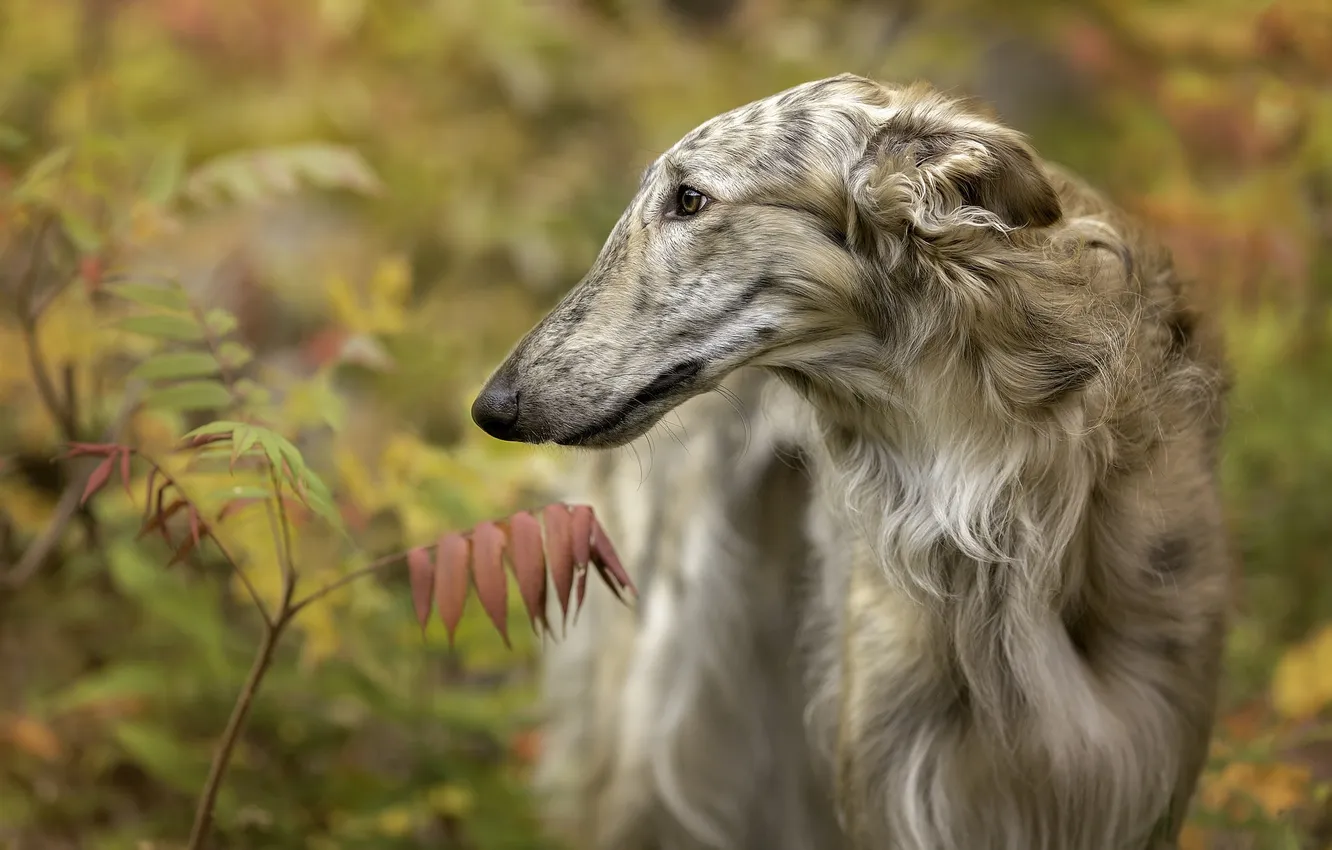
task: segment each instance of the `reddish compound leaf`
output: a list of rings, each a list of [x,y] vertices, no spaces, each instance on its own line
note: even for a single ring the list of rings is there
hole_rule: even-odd
[[[575,575],[571,518],[568,508],[564,504],[555,503],[546,506],[541,512],[545,531],[546,555],[549,571],[561,609],[561,623],[567,625],[569,605]]]
[[[479,601],[499,632],[507,648],[511,646],[507,628],[507,583],[502,564],[502,558],[505,540],[503,532],[492,522],[483,522],[476,525],[472,532],[472,552],[473,580]]]
[[[577,566],[584,567],[590,563],[590,546],[593,516],[592,508],[585,505],[576,505],[571,508],[571,519],[572,547],[574,560]]]
[[[435,603],[441,620],[447,629],[450,646],[453,645],[455,632],[464,610],[468,592],[468,566],[470,547],[468,540],[460,534],[443,535],[439,540],[436,549],[434,584]]]
[[[130,488],[131,472],[131,457],[132,453],[129,448],[122,448],[120,452],[120,475],[126,494],[132,499],[132,492]]]
[[[80,505],[85,504],[88,499],[107,482],[111,474],[115,457],[114,455],[108,455],[103,460],[93,471],[89,477],[80,501]]]
[[[623,600],[622,590],[627,590],[637,596],[636,590],[627,572],[624,568],[608,536],[594,515],[592,525],[591,548],[592,560],[602,578],[615,594]]]
[[[422,546],[409,550],[407,557],[410,583],[414,607],[417,619],[424,633],[431,611],[435,579],[435,569],[427,549]]]
[[[541,628],[549,632],[549,625],[546,618],[546,602],[547,596],[546,569],[541,526],[529,512],[518,512],[509,519],[510,540],[509,559],[534,632],[540,634]]]

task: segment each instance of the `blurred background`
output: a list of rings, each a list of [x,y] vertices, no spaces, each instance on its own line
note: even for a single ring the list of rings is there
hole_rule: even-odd
[[[164,453],[199,411],[133,409],[129,372],[150,347],[112,324],[125,310],[102,290],[116,275],[174,278],[254,355],[249,374],[278,423],[328,483],[355,547],[306,526],[294,542],[304,581],[317,585],[382,555],[542,500],[563,455],[485,439],[466,416],[472,394],[520,333],[583,274],[653,156],[711,115],[800,82],[847,70],[893,82],[920,78],[986,99],[1048,157],[1072,166],[1155,226],[1226,333],[1236,383],[1223,467],[1233,542],[1244,564],[1218,740],[1185,839],[1186,849],[1332,847],[1332,481],[1332,5],[1323,0],[1097,0],[1090,2],[908,0],[6,0],[0,3],[0,847],[21,850],[182,847],[215,743],[251,661],[260,630],[239,584],[207,549],[176,568],[161,541],[137,538],[143,472],[136,467],[133,496],[114,486],[72,514],[59,501],[84,480],[58,455],[64,442],[109,440]],[[437,620],[420,636],[404,575],[385,573],[308,609],[278,653],[218,803],[216,848],[544,848],[526,791],[526,773],[541,738],[533,723],[535,639],[515,624],[509,652],[471,601],[453,648]],[[236,514],[220,529],[265,595],[277,590],[277,554],[262,515]]]

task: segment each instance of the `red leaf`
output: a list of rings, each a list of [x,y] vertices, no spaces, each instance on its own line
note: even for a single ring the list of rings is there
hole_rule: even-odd
[[[344,522],[354,531],[361,532],[367,528],[369,523],[369,516],[358,504],[349,498],[337,499],[337,509]]]
[[[507,631],[507,584],[501,560],[505,541],[503,532],[492,522],[483,522],[476,525],[472,532],[472,552],[473,580],[479,600],[507,646],[512,646]]]
[[[295,526],[300,527],[305,525],[310,519],[312,515],[312,511],[304,503],[282,494],[281,499],[288,518]]]
[[[589,571],[584,567],[580,567],[577,572],[575,590],[575,600],[573,606],[573,622],[576,624],[584,602],[586,592],[588,573]]]
[[[132,498],[132,493],[130,489],[131,471],[131,459],[132,451],[128,448],[122,448],[120,454],[120,474],[126,494]]]
[[[545,530],[546,550],[546,557],[550,574],[561,609],[561,622],[567,626],[569,605],[575,574],[570,515],[567,506],[555,502],[542,509],[542,517]]]
[[[541,526],[529,512],[520,512],[513,515],[509,520],[510,536],[509,559],[534,632],[541,634],[537,624],[549,632],[549,626],[546,616],[546,569]]]
[[[226,502],[218,512],[216,519],[220,522],[227,516],[240,510],[247,506],[264,501],[262,499],[250,498],[239,498]]]
[[[451,647],[456,629],[464,610],[468,592],[468,565],[470,545],[467,539],[460,534],[449,534],[440,538],[436,548],[434,586],[435,602],[439,617],[446,627]]]
[[[166,526],[169,518],[188,505],[185,500],[179,499],[164,509],[161,506],[162,496],[168,487],[164,486],[158,495],[158,509],[148,522],[142,527],[138,536],[141,538],[156,529],[160,529],[166,542],[171,546],[171,541]]]
[[[199,543],[200,537],[201,519],[197,510],[194,505],[188,505],[188,518],[190,526],[190,535],[195,545]]]
[[[69,458],[84,455],[94,455],[105,456],[113,454],[122,448],[116,443],[91,443],[73,442],[68,444],[69,448],[64,457]]]
[[[197,435],[184,441],[185,447],[192,448],[198,448],[206,445],[231,439],[232,432],[228,431],[220,433]]]
[[[592,524],[591,553],[592,560],[605,582],[617,596],[622,599],[621,590],[627,590],[636,595],[636,590],[629,575],[623,566],[608,536],[594,515]]]
[[[301,351],[308,364],[315,368],[335,362],[341,353],[344,343],[349,335],[348,331],[338,327],[327,327],[315,333],[301,344]]]
[[[518,730],[510,737],[509,749],[512,756],[520,763],[528,765],[535,764],[541,754],[542,736],[539,728]]]
[[[84,284],[85,291],[92,293],[99,290],[104,271],[102,262],[95,256],[85,256],[80,259],[79,266],[79,275]]]
[[[407,556],[410,583],[414,607],[417,619],[424,633],[431,611],[435,579],[435,572],[428,550],[422,546],[409,551]]]
[[[81,505],[86,503],[87,499],[106,483],[110,476],[113,467],[114,455],[109,455],[95,468],[89,477],[80,501]]]
[[[170,567],[179,562],[183,561],[194,548],[197,542],[197,538],[186,537],[169,562],[167,566]]]
[[[585,567],[590,561],[590,545],[593,516],[592,508],[585,505],[576,505],[571,508],[571,526],[573,554],[575,563],[581,567]]]

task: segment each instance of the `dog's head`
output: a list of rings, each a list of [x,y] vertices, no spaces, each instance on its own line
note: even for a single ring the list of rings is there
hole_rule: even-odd
[[[881,367],[882,342],[895,334],[896,309],[922,276],[905,268],[921,240],[936,245],[960,238],[1001,240],[1016,228],[1049,226],[1061,217],[1058,197],[1020,135],[924,88],[893,89],[849,74],[803,85],[714,118],[695,129],[652,164],[588,274],[516,347],[474,402],[472,417],[488,434],[510,440],[604,447],[622,445],[648,431],[662,416],[686,399],[711,389],[742,364],[767,365],[810,381],[835,380],[839,370]]]

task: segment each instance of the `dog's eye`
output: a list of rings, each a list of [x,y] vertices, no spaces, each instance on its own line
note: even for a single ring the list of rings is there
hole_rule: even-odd
[[[678,191],[676,199],[675,215],[685,217],[697,214],[709,203],[710,199],[702,193],[691,187],[682,185]]]

